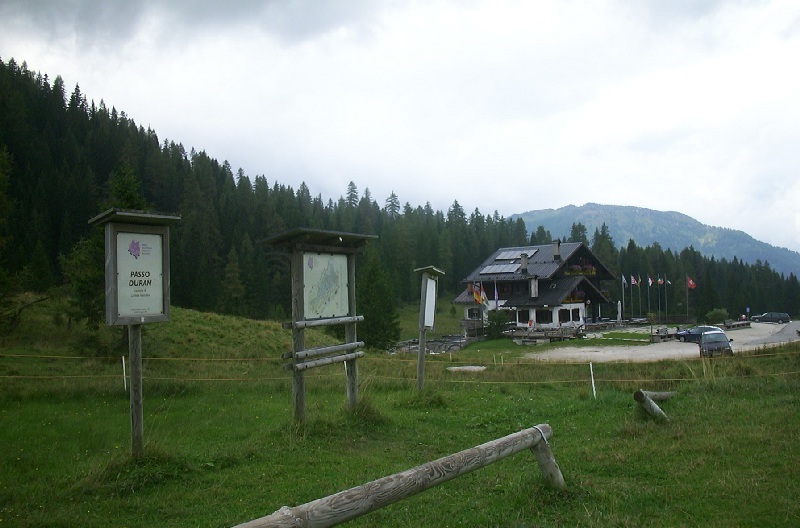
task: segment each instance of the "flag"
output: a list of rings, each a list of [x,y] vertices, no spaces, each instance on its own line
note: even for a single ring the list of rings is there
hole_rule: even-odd
[[[496,281],[495,280],[494,287],[494,292],[495,310],[497,310],[499,306],[498,290],[497,292],[497,290]]]
[[[638,285],[638,284],[635,277],[632,274],[631,276],[631,286]]]
[[[687,287],[688,289],[692,289],[696,288],[696,284],[687,274]]]
[[[640,274],[638,277],[638,284],[640,285],[642,284],[642,280]]]
[[[481,282],[480,291],[480,302],[483,303],[488,304],[488,300],[483,286]]]
[[[670,282],[667,278],[666,283],[667,285],[671,285],[672,284],[671,281]]]
[[[657,284],[659,285],[663,285],[664,284],[664,280],[659,276],[657,280]]]
[[[653,282],[652,278],[651,278],[648,273],[647,279],[648,281],[648,287],[652,286]]]
[[[476,304],[480,304],[481,302],[480,286],[478,283],[474,283],[472,289],[473,298],[474,298]]]
[[[622,279],[622,285],[626,287],[628,286],[628,284],[624,276],[624,274],[621,279]]]

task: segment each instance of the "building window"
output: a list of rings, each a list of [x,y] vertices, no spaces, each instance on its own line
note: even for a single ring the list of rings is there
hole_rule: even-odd
[[[551,324],[553,321],[553,315],[551,310],[541,309],[536,309],[536,324]]]
[[[570,310],[568,309],[559,309],[558,315],[559,317],[559,323],[565,323],[570,321]]]
[[[576,322],[580,322],[581,318],[580,312],[580,308],[573,308],[572,311],[572,321]]]
[[[468,311],[468,318],[470,319],[474,319],[476,320],[481,319],[481,310],[478,308],[469,308]]]
[[[529,310],[518,310],[517,313],[517,323],[522,324],[527,324],[529,320],[530,316]]]

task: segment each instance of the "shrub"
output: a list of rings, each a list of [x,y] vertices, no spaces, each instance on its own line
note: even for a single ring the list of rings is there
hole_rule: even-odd
[[[711,323],[717,323],[722,322],[729,318],[729,315],[727,310],[723,308],[715,308],[705,314],[706,322]]]

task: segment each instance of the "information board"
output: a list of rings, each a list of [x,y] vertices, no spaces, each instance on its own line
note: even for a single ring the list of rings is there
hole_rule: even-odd
[[[347,256],[343,254],[303,253],[304,311],[306,319],[341,317],[349,315],[347,275]]]
[[[116,253],[117,263],[117,317],[138,317],[164,314],[163,283],[163,258],[162,249],[163,245],[162,234],[133,233],[120,231],[117,235]]]

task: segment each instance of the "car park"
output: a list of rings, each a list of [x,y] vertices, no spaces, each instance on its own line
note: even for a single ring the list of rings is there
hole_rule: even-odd
[[[698,344],[701,357],[713,357],[719,355],[733,356],[733,351],[730,343],[732,342],[722,330],[710,331],[701,334],[700,340]]]
[[[676,331],[676,337],[679,341],[699,343],[701,335],[706,332],[713,331],[721,331],[720,327],[704,325],[701,325],[690,328]]]
[[[760,315],[755,315],[751,317],[751,320],[755,322],[766,322],[779,323],[779,324],[791,322],[791,320],[788,313],[776,312],[767,312]]]

